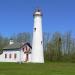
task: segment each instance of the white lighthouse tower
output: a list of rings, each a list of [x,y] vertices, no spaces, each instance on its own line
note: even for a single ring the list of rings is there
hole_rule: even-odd
[[[42,12],[38,9],[36,10],[35,11],[33,15],[34,17],[34,24],[33,35],[32,48],[32,60],[31,58],[32,63],[44,63],[44,59],[43,48],[43,41],[42,28]]]

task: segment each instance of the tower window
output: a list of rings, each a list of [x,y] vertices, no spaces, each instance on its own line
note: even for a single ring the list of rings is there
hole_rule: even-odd
[[[41,45],[43,43],[41,40]]]
[[[36,28],[34,28],[34,31],[36,31]]]

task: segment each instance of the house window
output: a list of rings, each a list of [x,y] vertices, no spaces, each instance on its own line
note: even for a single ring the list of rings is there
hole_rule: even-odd
[[[9,58],[11,58],[11,54],[9,54]]]
[[[17,54],[15,52],[14,56],[15,60],[17,58]]]
[[[24,53],[24,49],[23,47],[23,51]]]
[[[7,58],[7,54],[5,54],[5,58]]]
[[[26,47],[26,52],[27,50],[27,45]]]

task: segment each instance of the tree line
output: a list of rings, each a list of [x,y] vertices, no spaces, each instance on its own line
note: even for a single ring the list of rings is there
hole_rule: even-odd
[[[72,37],[71,32],[68,32],[62,35],[61,33],[57,32],[55,32],[52,36],[48,36],[51,34],[47,34],[47,37],[46,35],[47,38],[46,39],[47,41],[45,49],[44,47],[45,51],[44,49],[45,59],[47,61],[56,61],[60,62],[58,61],[67,62],[75,62],[75,39]],[[47,47],[47,48],[46,49],[46,47]]]
[[[44,32],[43,34],[43,38],[44,52],[45,61],[56,61],[60,62],[58,61],[67,62],[75,62],[75,38],[72,37],[71,32],[67,32],[63,34],[62,34],[58,32],[53,33],[55,34],[47,33]],[[21,43],[22,42],[30,42],[32,45],[32,33],[26,32],[22,32],[24,33],[15,34],[17,35],[12,35],[12,36],[8,38],[9,37],[5,37],[1,35],[0,36],[0,50],[2,50],[5,46],[9,44],[10,39],[14,40],[13,41]]]

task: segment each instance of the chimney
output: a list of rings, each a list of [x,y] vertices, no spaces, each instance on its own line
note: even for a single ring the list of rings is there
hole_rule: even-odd
[[[13,40],[10,40],[9,44],[11,45],[14,44]]]

